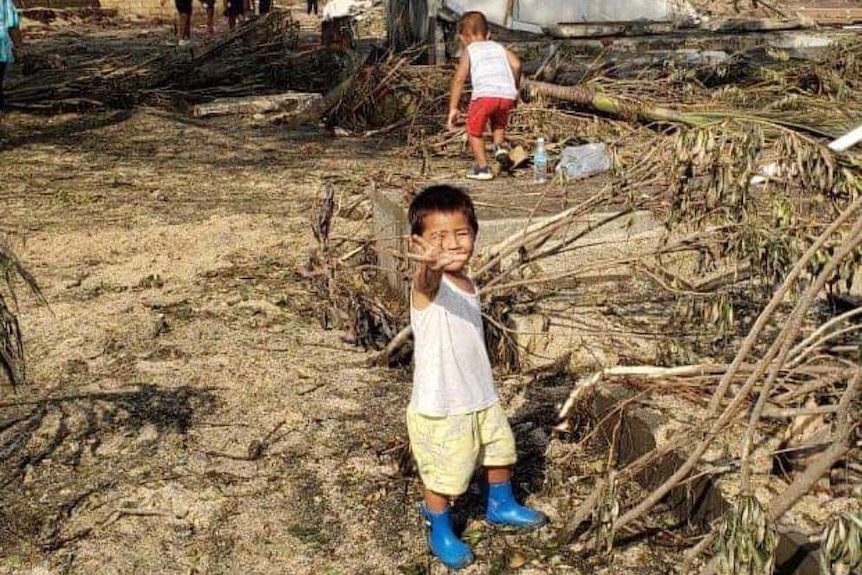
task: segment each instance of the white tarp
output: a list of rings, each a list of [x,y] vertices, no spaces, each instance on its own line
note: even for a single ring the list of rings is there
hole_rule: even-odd
[[[457,14],[472,10],[482,11],[491,22],[500,26],[510,28],[540,27],[572,23],[598,23],[644,21],[665,22],[686,21],[696,16],[695,12],[685,0],[515,0],[511,17],[507,18],[507,0],[440,0],[440,4]]]

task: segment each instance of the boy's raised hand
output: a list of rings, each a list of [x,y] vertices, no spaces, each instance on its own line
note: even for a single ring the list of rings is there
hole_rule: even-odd
[[[450,264],[457,262],[466,262],[469,256],[466,254],[452,252],[442,249],[442,246],[432,244],[418,235],[412,235],[410,243],[411,248],[408,257],[413,260],[423,264],[433,271],[441,271]]]
[[[458,120],[460,113],[458,109],[450,109],[447,118],[447,125],[446,123],[447,130],[451,131],[455,130],[455,122]]]

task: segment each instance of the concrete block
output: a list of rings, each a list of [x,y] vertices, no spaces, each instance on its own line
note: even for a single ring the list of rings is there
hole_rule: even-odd
[[[630,289],[632,270],[625,264],[605,265],[610,262],[644,254],[654,248],[663,233],[660,224],[650,212],[643,211],[625,214],[617,218],[614,212],[587,213],[555,238],[579,238],[561,252],[537,261],[531,273],[543,275],[585,270],[577,280],[555,281],[554,293],[538,304],[533,314],[514,316],[516,343],[531,354],[523,354],[522,361],[529,363],[530,358],[554,359],[571,352],[573,365],[600,368],[618,363],[620,349],[640,349],[642,357],[655,357],[657,350],[649,337],[621,336],[626,330],[594,303],[606,294],[624,292]],[[574,204],[574,198],[566,197],[567,191],[545,187],[545,191],[539,193],[534,186],[506,186],[505,192],[500,189],[504,184],[470,191],[478,210],[479,234],[476,246],[475,266],[479,266],[491,248],[534,224],[545,221]],[[384,271],[387,283],[394,293],[406,301],[409,296],[408,266],[405,258],[408,247],[407,195],[400,189],[383,189],[373,186],[369,192],[372,201],[373,229],[379,264]],[[589,184],[580,181],[577,185],[582,194],[592,193]],[[558,197],[548,197],[547,189],[557,190]],[[520,256],[513,252],[504,267]],[[546,244],[535,249],[546,249],[552,246]]]
[[[618,410],[620,402],[630,398],[635,392],[622,386],[606,385],[597,389],[593,399],[593,410],[596,420],[600,422],[600,437],[609,444],[614,438],[619,467],[628,464],[666,443],[680,432],[679,426],[656,410],[632,406],[624,410]],[[706,474],[671,491],[665,499],[669,509],[678,521],[705,527],[722,516],[731,506],[729,494],[739,491],[734,479],[721,478],[714,480]],[[805,536],[793,530],[787,530],[779,534],[775,573],[781,575],[819,575],[818,548],[810,544]],[[687,451],[683,449],[669,455],[647,469],[635,478],[645,489],[652,490],[666,481],[681,465],[687,457]],[[678,418],[682,412],[676,412]]]
[[[598,212],[585,215],[578,221],[573,222],[560,238],[571,238],[578,234],[584,236],[559,255],[543,259],[539,265],[545,271],[573,269],[602,257],[606,259],[609,252],[619,259],[647,249],[659,239],[660,224],[650,212],[638,211],[608,222],[614,212]],[[476,245],[476,262],[480,262],[489,249],[534,224],[546,221],[573,203],[563,205],[551,200],[537,207],[524,207],[540,200],[535,190],[522,185],[505,191],[506,204],[499,203],[491,205],[480,192],[473,198],[477,205],[479,232]],[[406,240],[396,241],[394,236],[410,234],[407,219],[407,201],[402,190],[385,190],[374,187],[369,193],[373,208],[374,234],[380,259],[380,265],[384,268],[389,285],[397,293],[404,292],[403,259],[390,255],[391,250],[406,256],[407,244]],[[628,274],[627,270],[616,270],[617,274]],[[489,194],[492,199],[501,200]],[[614,270],[607,270],[612,276]]]
[[[379,265],[383,270],[387,283],[394,293],[406,301],[409,297],[409,283],[407,279],[408,266],[403,258],[407,254],[408,244],[407,240],[410,231],[403,199],[391,191],[382,191],[374,184],[369,192],[372,205],[372,218],[373,236]]]

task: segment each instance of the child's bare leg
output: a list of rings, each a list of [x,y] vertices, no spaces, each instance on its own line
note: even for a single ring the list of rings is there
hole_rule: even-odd
[[[179,16],[179,34],[181,39],[186,39],[190,38],[190,21],[191,19],[190,14],[181,13]]]
[[[439,513],[447,509],[448,509],[449,499],[447,496],[434,492],[426,488],[424,496],[426,509],[434,513]]]
[[[493,142],[495,146],[500,147],[505,143],[505,129],[501,128],[492,130],[493,138]]]
[[[510,482],[512,473],[511,467],[487,467],[487,478],[489,484],[494,484]]]
[[[481,137],[468,136],[470,147],[476,164],[481,167],[487,166],[488,162],[483,138]]]
[[[178,12],[177,16],[176,33],[178,39],[182,39],[184,36],[184,29],[186,17],[182,12]]]

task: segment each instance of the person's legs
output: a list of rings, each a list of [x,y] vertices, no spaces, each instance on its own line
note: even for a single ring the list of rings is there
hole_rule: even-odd
[[[505,134],[509,118],[511,111],[514,106],[514,102],[509,100],[500,99],[490,116],[490,122],[492,133],[494,152],[494,157],[503,171],[510,171],[512,164],[511,159],[506,148],[506,141]]]
[[[190,32],[191,17],[192,11],[192,0],[175,0],[175,4],[178,14],[177,18],[176,31],[177,39],[181,41],[188,41],[191,35]]]
[[[188,39],[188,35],[186,31],[190,19],[189,15],[184,13],[180,12],[177,17],[176,34],[178,40],[184,40]]]
[[[215,25],[214,21],[215,7],[214,0],[209,0],[204,4],[206,15],[206,22],[207,32],[210,36],[215,34]]]
[[[229,30],[233,30],[235,27],[237,22],[237,18],[240,11],[239,8],[242,0],[228,0],[227,13]]]
[[[485,148],[484,139],[481,137],[476,137],[469,134],[468,139],[470,147],[475,163],[479,167],[484,167],[488,165],[487,154]]]
[[[5,98],[3,90],[3,84],[5,73],[6,66],[6,62],[0,62],[0,111],[3,111],[5,107]]]
[[[449,507],[449,498],[446,496],[435,492],[429,489],[424,489],[424,500],[426,509],[433,512],[438,513],[443,511]]]
[[[489,118],[493,136],[493,142],[496,147],[502,147],[505,143],[505,131],[508,125],[510,115],[515,103],[514,101],[505,99],[496,99],[495,105],[489,114]]]
[[[493,178],[488,162],[483,136],[489,117],[490,106],[492,102],[486,98],[479,98],[471,102],[467,112],[466,129],[469,144],[475,165],[467,174],[468,179],[475,179],[488,180]]]
[[[411,447],[424,488],[424,503],[421,512],[429,529],[428,544],[432,553],[449,568],[460,569],[473,562],[474,558],[469,546],[459,539],[453,529],[449,504],[451,499],[465,492],[472,474],[478,452],[478,444],[472,431],[475,427],[471,421],[472,414],[460,416],[442,417],[427,416],[416,413],[411,404],[408,408],[406,418]]]
[[[492,130],[493,143],[496,148],[504,147],[505,143],[505,128],[497,128]]]

